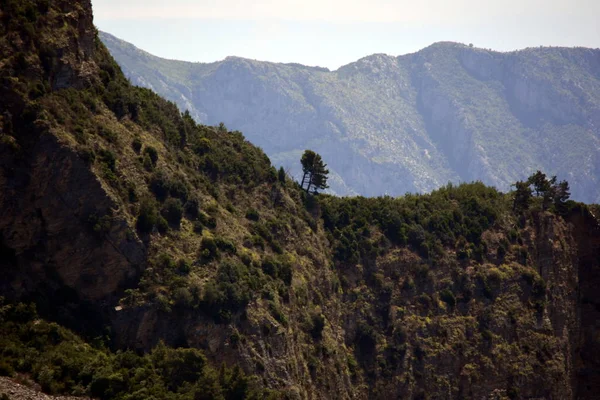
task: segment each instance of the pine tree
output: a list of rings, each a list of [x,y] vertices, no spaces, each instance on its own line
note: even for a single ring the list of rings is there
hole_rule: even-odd
[[[303,175],[301,186],[307,193],[310,193],[312,187],[312,193],[316,194],[320,190],[328,188],[327,181],[329,171],[326,164],[324,164],[320,155],[311,150],[305,150],[301,160]]]
[[[570,190],[569,185],[567,181],[562,181],[556,185],[555,184],[554,191],[554,203],[555,207],[559,210],[563,207],[566,202],[570,197]]]
[[[519,181],[515,183],[515,195],[513,205],[513,210],[518,211],[524,211],[528,209],[530,204],[532,195],[532,191],[528,182]]]
[[[546,192],[550,190],[550,185],[545,174],[538,170],[538,171],[529,177],[527,183],[534,186],[533,187],[537,197],[543,196]]]
[[[286,173],[283,167],[280,167],[279,171],[278,172],[278,179],[280,183],[284,185],[286,181]]]

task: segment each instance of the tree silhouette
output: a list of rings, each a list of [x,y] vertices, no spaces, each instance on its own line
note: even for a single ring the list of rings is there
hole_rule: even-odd
[[[320,155],[311,150],[305,150],[301,160],[303,175],[301,186],[308,194],[312,189],[315,194],[320,190],[328,188],[327,181],[329,171],[326,164],[324,164]]]
[[[518,211],[523,211],[528,209],[531,201],[532,195],[532,191],[528,182],[519,181],[515,183],[515,195],[513,205],[513,210]]]
[[[523,211],[529,208],[530,203],[533,191],[537,197],[542,198],[542,210],[546,210],[550,208],[553,203],[556,210],[561,210],[570,196],[570,189],[567,181],[562,181],[557,184],[557,177],[553,176],[549,178],[545,174],[538,170],[533,174],[524,182],[518,181],[515,185],[516,189],[514,198],[513,209],[517,211]]]

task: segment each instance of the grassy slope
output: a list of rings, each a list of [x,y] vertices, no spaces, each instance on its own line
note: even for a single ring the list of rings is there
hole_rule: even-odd
[[[236,363],[262,378],[258,383],[294,394],[329,398],[336,397],[479,398],[495,394],[497,398],[536,396],[570,397],[570,370],[568,340],[548,315],[561,314],[569,322],[568,300],[558,288],[573,289],[576,285],[551,271],[553,264],[573,275],[572,250],[568,227],[559,215],[534,210],[521,217],[511,212],[511,198],[481,184],[447,187],[425,196],[410,195],[400,198],[364,198],[306,197],[289,178],[280,182],[266,155],[236,132],[200,125],[148,90],[131,87],[99,41],[94,42],[93,59],[99,70],[81,89],[53,90],[40,58],[42,47],[56,46],[54,41],[79,35],[69,24],[61,35],[49,28],[63,17],[61,2],[52,2],[46,18],[30,9],[42,6],[33,2],[1,2],[1,6],[38,27],[25,49],[28,68],[23,68],[8,35],[28,36],[24,23],[5,28],[0,45],[7,57],[1,69],[6,91],[15,97],[11,125],[26,129],[9,131],[9,123],[3,119],[2,148],[27,149],[39,134],[53,134],[88,161],[106,189],[120,205],[118,213],[126,218],[134,233],[146,242],[149,255],[142,278],[118,303],[129,329],[153,332],[144,337],[147,349],[176,331],[187,344],[204,348],[209,361]],[[14,315],[15,306],[2,307],[3,373],[28,372],[48,390],[87,393],[135,398],[145,375],[151,373],[156,395],[186,398],[219,382],[223,396],[238,381],[216,378],[200,352],[159,348],[142,357],[91,347],[64,329],[22,311]],[[150,311],[159,317],[156,326],[138,327],[134,315]],[[115,324],[114,342],[131,347],[136,342]],[[90,223],[101,239],[108,215],[98,215]],[[177,369],[187,356],[202,365],[191,372]],[[154,359],[161,352],[168,353],[169,366]],[[168,329],[159,329],[159,320],[168,321]],[[88,371],[80,365],[91,363],[98,366]],[[544,247],[551,238],[552,253]],[[186,210],[179,219],[179,205]]]

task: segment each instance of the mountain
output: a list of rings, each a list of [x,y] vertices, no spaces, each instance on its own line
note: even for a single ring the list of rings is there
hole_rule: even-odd
[[[49,393],[105,399],[476,399],[595,399],[600,388],[600,343],[597,322],[600,317],[600,239],[599,208],[552,195],[552,182],[540,174],[533,189],[524,185],[506,194],[480,182],[445,186],[426,194],[370,198],[308,194],[285,173],[279,174],[263,151],[246,140],[240,132],[200,124],[152,91],[131,85],[96,34],[90,0],[0,0],[0,313],[0,376],[0,393],[14,398],[15,383],[25,383]]]
[[[594,203],[600,201],[600,50],[580,48],[533,48],[506,54],[452,43],[437,43],[416,53],[398,57],[376,54],[332,71],[295,64],[278,64],[231,57],[211,64],[189,63],[158,58],[106,33],[101,33],[101,38],[133,84],[152,89],[186,109],[199,121],[213,125],[223,122],[228,126],[243,131],[250,140],[261,147],[277,165],[283,165],[298,177],[300,153],[308,147],[323,155],[333,175],[331,187],[336,194],[399,195],[408,192],[428,192],[449,182],[481,180],[502,190],[538,169],[561,175],[572,183],[574,198]]]

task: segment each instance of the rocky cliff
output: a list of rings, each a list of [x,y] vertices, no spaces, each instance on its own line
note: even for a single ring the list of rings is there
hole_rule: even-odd
[[[12,297],[25,297],[34,292],[65,307],[81,302],[98,303],[117,299],[125,286],[136,281],[146,260],[146,249],[120,207],[114,193],[90,166],[87,154],[66,131],[71,127],[50,121],[45,93],[68,88],[81,90],[92,87],[100,81],[98,64],[106,54],[104,49],[99,50],[89,2],[61,2],[54,8],[42,3],[31,9],[27,20],[3,13],[5,24],[2,45],[3,73],[2,98],[2,142],[0,146],[0,183],[3,189],[0,195],[0,243],[4,257],[1,261],[4,277],[1,290]],[[103,217],[105,224],[101,232],[95,231],[93,219]],[[33,16],[45,9],[50,13],[43,22]],[[14,10],[18,5],[8,3],[7,8]]]
[[[196,124],[192,117],[148,90],[131,86],[95,35],[89,1],[0,1],[2,63],[0,67],[0,188],[0,374],[27,375],[49,392],[91,395],[100,398],[254,398],[345,399],[382,398],[593,399],[598,387],[597,294],[600,231],[594,206],[558,201],[549,208],[533,197],[529,208],[514,210],[512,193],[505,194],[479,183],[444,186],[427,195],[371,198],[343,198],[307,195],[286,174],[278,174],[264,153],[235,131]],[[383,56],[362,62],[364,68],[396,71],[398,81],[405,75],[395,62]],[[420,100],[438,116],[457,105],[436,96]],[[220,71],[234,87],[236,71]],[[59,322],[82,336],[73,333],[46,319]],[[336,108],[332,103],[322,103],[321,110]]]

